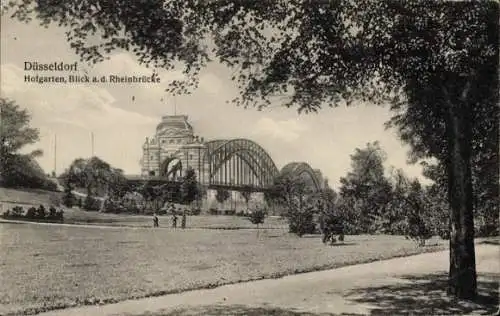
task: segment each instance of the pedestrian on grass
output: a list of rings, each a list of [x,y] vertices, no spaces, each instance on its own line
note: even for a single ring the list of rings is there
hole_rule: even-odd
[[[183,230],[186,226],[186,210],[184,210],[182,217],[181,224],[181,228],[183,228]]]
[[[175,213],[173,213],[172,222],[172,227],[175,228],[177,227],[177,217]]]
[[[159,227],[159,220],[157,214],[156,216],[156,212],[153,216],[153,226],[155,227]]]

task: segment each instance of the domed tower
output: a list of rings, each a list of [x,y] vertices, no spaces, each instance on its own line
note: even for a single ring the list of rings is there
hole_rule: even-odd
[[[170,115],[163,116],[161,122],[157,125],[155,135],[151,138],[147,138],[143,146],[143,158],[141,159],[142,167],[142,175],[166,177],[176,179],[181,176],[183,169],[190,165],[190,161],[195,158],[200,159],[200,157],[194,157],[190,149],[194,145],[203,146],[194,135],[193,127],[189,124],[187,115]],[[175,172],[172,172],[172,167],[169,163],[175,163]]]

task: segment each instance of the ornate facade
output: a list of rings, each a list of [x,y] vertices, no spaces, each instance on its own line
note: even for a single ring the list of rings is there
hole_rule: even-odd
[[[205,152],[205,145],[203,139],[194,135],[193,127],[188,123],[188,116],[184,115],[175,115],[173,116],[163,116],[161,122],[157,125],[155,134],[152,138],[147,138],[143,146],[143,153],[141,161],[141,172],[142,176],[156,176],[167,177],[173,180],[177,179],[182,176],[182,171],[190,167],[194,169],[197,175],[197,179],[204,179],[203,170],[205,169],[202,165]]]

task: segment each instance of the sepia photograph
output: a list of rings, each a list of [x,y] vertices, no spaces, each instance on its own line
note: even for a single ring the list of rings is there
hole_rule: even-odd
[[[496,1],[340,0],[5,0],[1,2],[0,60],[0,315],[109,316],[185,316],[202,315],[249,316],[404,315],[499,315],[500,279],[499,59],[500,2]]]

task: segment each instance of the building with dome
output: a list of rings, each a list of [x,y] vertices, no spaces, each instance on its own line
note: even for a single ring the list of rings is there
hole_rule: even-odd
[[[194,135],[193,127],[188,123],[188,116],[184,115],[175,115],[171,116],[163,116],[161,122],[157,125],[155,135],[146,139],[143,145],[143,153],[141,161],[141,176],[165,177],[172,180],[175,180],[182,176],[182,170],[191,167],[196,171],[198,180],[203,177],[202,172],[203,168],[202,161],[205,150],[203,139]]]

